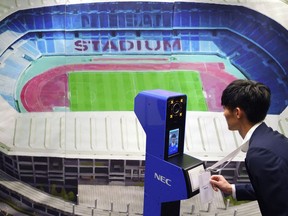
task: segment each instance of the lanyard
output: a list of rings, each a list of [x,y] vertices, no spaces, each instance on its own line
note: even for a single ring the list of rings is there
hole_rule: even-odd
[[[206,171],[209,171],[218,172],[225,168],[239,153],[244,146],[245,148],[247,144],[248,146],[248,142],[245,142],[245,143],[241,145],[236,149],[222,159],[217,162],[211,166],[207,168],[206,167]],[[224,164],[221,168],[217,169],[216,168],[222,165],[223,164]],[[226,164],[223,163],[227,162],[226,163]]]
[[[206,169],[208,171],[218,172],[225,168],[232,160],[234,158],[238,155],[241,150],[244,152],[247,152],[249,146],[249,142],[250,138],[256,129],[262,122],[260,122],[254,125],[254,126],[250,128],[245,137],[243,141],[243,144],[241,145],[236,149],[225,157]],[[223,164],[224,164],[221,168],[217,169],[216,168],[222,165]],[[223,163],[227,162],[226,163],[226,164]]]

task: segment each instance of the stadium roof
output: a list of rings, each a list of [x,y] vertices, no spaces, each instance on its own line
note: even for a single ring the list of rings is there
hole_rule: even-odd
[[[273,19],[287,29],[288,29],[288,22],[287,11],[288,7],[287,0],[268,0],[262,1],[264,0],[182,0],[182,2],[194,2],[222,4],[235,5],[243,6],[254,10],[259,12]],[[133,0],[110,0],[106,1],[100,0],[53,0],[55,1],[49,0],[1,0],[0,7],[0,20],[4,19],[4,18],[13,13],[19,10],[41,7],[57,5],[87,3],[108,2],[135,1]],[[164,1],[158,0],[147,0],[145,1],[158,2],[162,2]],[[176,2],[178,1],[172,0],[166,0],[165,2]]]
[[[54,157],[79,158],[114,159],[145,160],[145,149],[146,135],[134,113],[129,111],[105,112],[60,112],[18,113],[2,98],[0,98],[0,147],[1,151],[9,155],[43,156]],[[236,132],[232,132],[227,129],[227,124],[222,112],[200,112],[188,111],[186,117],[186,127],[184,152],[190,155],[206,161],[213,161],[223,157],[241,145],[241,136]],[[288,132],[287,115],[288,117],[288,107],[281,115],[268,115],[265,121],[269,125],[287,136]],[[240,161],[244,160],[244,154],[240,154],[235,160]]]

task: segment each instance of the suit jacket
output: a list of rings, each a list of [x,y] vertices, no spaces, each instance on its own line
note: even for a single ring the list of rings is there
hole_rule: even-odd
[[[274,131],[264,123],[261,123],[256,129],[252,135],[249,142],[249,148],[245,159],[246,167],[250,180],[251,184],[236,185],[236,194],[237,200],[258,200],[260,210],[263,216],[288,216],[288,138],[276,131]]]

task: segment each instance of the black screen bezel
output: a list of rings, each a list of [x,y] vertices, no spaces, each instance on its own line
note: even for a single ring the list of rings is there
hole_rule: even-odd
[[[177,156],[177,155],[181,155],[183,154],[184,146],[185,126],[186,114],[186,105],[187,99],[186,95],[181,95],[181,96],[169,98],[167,102],[167,106],[166,127],[165,148],[165,159],[166,159]],[[177,130],[175,129],[179,129],[178,146],[178,151],[172,154],[169,154],[169,139],[170,131]],[[177,109],[177,110],[172,110],[176,107]],[[179,109],[179,113],[178,111],[178,107]],[[176,103],[177,107],[175,106]]]

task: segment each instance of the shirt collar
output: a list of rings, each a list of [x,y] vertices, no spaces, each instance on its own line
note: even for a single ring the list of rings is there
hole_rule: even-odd
[[[251,137],[253,133],[256,129],[262,122],[260,122],[251,127],[245,136],[242,142],[242,146],[241,151],[243,152],[247,152],[249,147],[249,142]]]

